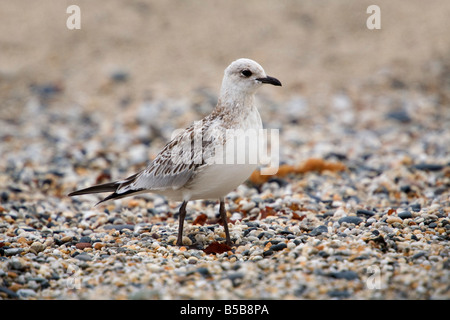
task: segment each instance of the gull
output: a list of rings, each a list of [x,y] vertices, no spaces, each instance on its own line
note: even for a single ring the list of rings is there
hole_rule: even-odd
[[[263,129],[261,117],[254,102],[255,92],[264,84],[270,84],[276,86],[281,86],[281,82],[277,79],[267,75],[262,67],[256,62],[250,59],[242,58],[232,62],[225,70],[217,105],[211,113],[203,119],[194,123],[179,133],[169,142],[165,146],[148,166],[143,170],[124,179],[94,186],[72,192],[68,196],[108,192],[113,192],[98,203],[113,199],[119,199],[133,195],[150,192],[162,195],[172,200],[182,202],[179,211],[179,225],[176,245],[183,246],[183,226],[186,214],[187,201],[203,199],[219,199],[220,204],[219,208],[220,216],[223,222],[227,246],[232,245],[228,227],[225,205],[225,196],[245,181],[257,167],[259,163],[228,161],[230,152],[244,152],[249,150],[234,150],[234,137],[223,133],[232,130],[239,132],[250,130],[259,130]]]

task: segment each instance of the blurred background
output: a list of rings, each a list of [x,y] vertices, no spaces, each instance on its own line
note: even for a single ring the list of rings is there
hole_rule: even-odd
[[[395,70],[400,78],[418,81],[433,59],[447,58],[450,53],[449,20],[450,4],[445,0],[426,3],[422,1],[334,1],[330,0],[312,1],[235,1],[136,1],[114,0],[102,2],[94,1],[32,1],[22,0],[18,2],[3,1],[0,5],[0,73],[2,85],[1,96],[3,102],[34,83],[58,82],[64,89],[64,94],[76,100],[83,96],[98,95],[110,73],[121,71],[128,75],[127,94],[136,99],[148,91],[156,95],[175,97],[187,95],[191,90],[204,86],[218,91],[224,68],[236,58],[247,57],[260,62],[269,74],[279,77],[283,83],[283,90],[270,90],[270,93],[285,98],[291,94],[308,93],[324,87],[344,88],[349,82],[368,77],[383,70]],[[66,29],[67,7],[75,3],[81,8],[81,30]],[[381,12],[381,30],[367,30],[367,7],[372,4],[380,5]]]
[[[243,57],[254,59],[264,67],[267,73],[281,80],[283,88],[266,86],[258,92],[265,127],[281,128],[285,147],[281,160],[297,162],[311,156],[323,157],[332,154],[362,157],[391,141],[395,147],[419,151],[411,156],[418,161],[449,161],[446,146],[429,147],[448,139],[450,69],[449,2],[445,0],[428,2],[416,1],[283,1],[145,1],[114,0],[106,1],[20,1],[0,2],[0,119],[3,156],[15,163],[21,151],[24,161],[49,163],[57,158],[96,159],[101,152],[122,154],[124,172],[130,163],[142,163],[153,156],[167,140],[174,129],[185,126],[209,113],[215,105],[224,69],[235,59]],[[366,27],[367,7],[375,3],[381,8],[381,30],[370,30]],[[69,15],[65,10],[74,3],[81,8],[81,30],[70,30],[65,26]],[[49,148],[61,150],[60,157],[47,154],[38,137],[50,142]],[[420,136],[425,131],[432,135],[414,149],[409,139]],[[386,135],[390,128],[402,128],[392,136]],[[345,136],[360,140],[344,143]],[[76,145],[81,149],[79,157],[75,153]],[[20,140],[25,146],[11,144]],[[404,134],[406,140],[399,139],[399,134]],[[355,151],[355,143],[361,148]]]

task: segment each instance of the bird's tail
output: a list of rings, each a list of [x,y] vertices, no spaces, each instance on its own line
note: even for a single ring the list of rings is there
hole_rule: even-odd
[[[83,189],[77,190],[68,194],[68,196],[76,196],[80,195],[97,193],[110,192],[115,192],[120,184],[116,182],[108,182],[110,183],[101,184],[93,186]]]
[[[137,174],[127,178],[125,181],[119,181],[111,182],[103,184],[96,185],[83,189],[77,190],[68,194],[68,196],[77,196],[79,195],[90,194],[108,192],[113,192],[102,200],[97,203],[96,205],[108,200],[113,199],[120,199],[138,193],[142,193],[142,189],[129,189],[123,192],[119,192],[119,189],[125,185],[130,184],[137,175]]]

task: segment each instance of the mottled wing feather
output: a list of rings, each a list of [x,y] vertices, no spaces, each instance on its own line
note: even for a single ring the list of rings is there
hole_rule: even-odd
[[[221,136],[217,134],[217,130],[213,135],[211,128],[217,127],[218,123],[206,118],[207,119],[195,123],[179,134],[165,146],[148,167],[139,173],[122,182],[117,191],[118,194],[129,192],[131,190],[160,190],[171,189],[176,190],[181,188],[187,184],[193,178],[200,168],[208,165],[205,161],[205,155],[213,154],[214,150],[212,150]]]

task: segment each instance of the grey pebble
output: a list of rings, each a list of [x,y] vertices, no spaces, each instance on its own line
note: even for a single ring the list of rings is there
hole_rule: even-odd
[[[354,271],[348,270],[342,270],[344,271],[333,272],[329,274],[327,274],[331,277],[338,279],[354,280],[359,278],[358,274]]]
[[[75,258],[82,261],[90,261],[92,260],[92,256],[88,254],[84,253],[82,253],[77,255],[76,254]]]
[[[211,276],[210,271],[209,272],[208,268],[204,267],[198,267],[196,271],[202,275],[202,276],[207,277]]]
[[[331,255],[329,253],[323,250],[320,251],[316,254],[323,258],[327,258]]]
[[[297,287],[298,288],[294,290],[294,294],[295,296],[300,297],[305,293],[308,287],[304,284],[301,284]]]
[[[415,165],[412,167],[418,170],[431,171],[439,171],[443,169],[444,167],[444,165],[436,164],[432,164],[423,163]]]
[[[419,252],[413,255],[411,258],[413,260],[426,256],[428,254],[424,251],[420,251],[422,252]]]
[[[309,234],[309,235],[314,236],[315,236],[319,235],[323,233],[327,233],[328,231],[328,230],[327,226],[323,225],[319,226],[313,229]]]
[[[386,114],[386,118],[390,119],[395,120],[402,123],[407,123],[411,121],[411,117],[410,116],[406,110],[395,110]]]
[[[5,249],[4,252],[5,256],[13,256],[21,253],[22,251],[23,253],[23,249],[21,248],[7,248],[9,249]]]
[[[411,186],[409,185],[404,185],[400,187],[400,191],[406,193],[410,193],[412,190]]]
[[[9,193],[6,191],[4,191],[0,193],[0,200],[3,204],[4,203],[8,202],[9,197]]]
[[[403,212],[398,213],[398,217],[402,219],[412,218],[412,216],[411,212],[407,211],[403,211]]]
[[[357,215],[361,215],[368,216],[370,217],[375,215],[376,213],[376,212],[369,210],[362,209],[358,209],[356,212]]]
[[[450,270],[450,259],[446,259],[448,260],[445,260],[443,264],[443,268],[447,270]]]
[[[436,228],[437,227],[437,223],[433,222],[429,224],[428,227],[431,228]]]
[[[279,251],[284,249],[287,248],[287,244],[283,242],[280,242],[280,243],[272,245],[269,250],[275,251]]]
[[[18,259],[14,257],[8,263],[8,269],[13,270],[23,271],[25,268],[25,267]]]
[[[238,286],[241,282],[241,281],[244,277],[244,273],[240,272],[234,272],[227,275],[227,278],[231,280],[234,287]]]
[[[36,296],[36,292],[32,289],[26,288],[22,288],[17,291],[17,296],[25,298],[32,297]]]
[[[118,71],[114,71],[110,76],[111,80],[118,83],[121,82],[125,82],[128,80],[129,76],[128,72],[121,70],[116,70]]]
[[[348,298],[352,295],[346,290],[332,290],[327,292],[327,294],[332,298]]]
[[[80,238],[79,243],[92,243],[92,242],[91,238],[87,236],[84,236]]]
[[[338,220],[338,223],[341,224],[345,222],[345,223],[349,223],[353,224],[358,225],[364,221],[363,219],[357,216],[345,216],[347,217],[343,217]]]
[[[158,290],[152,289],[143,288],[131,294],[129,297],[130,300],[157,300],[161,298],[160,296],[160,292]]]
[[[258,228],[260,226],[259,222],[255,221],[246,221],[245,224],[250,228]]]

